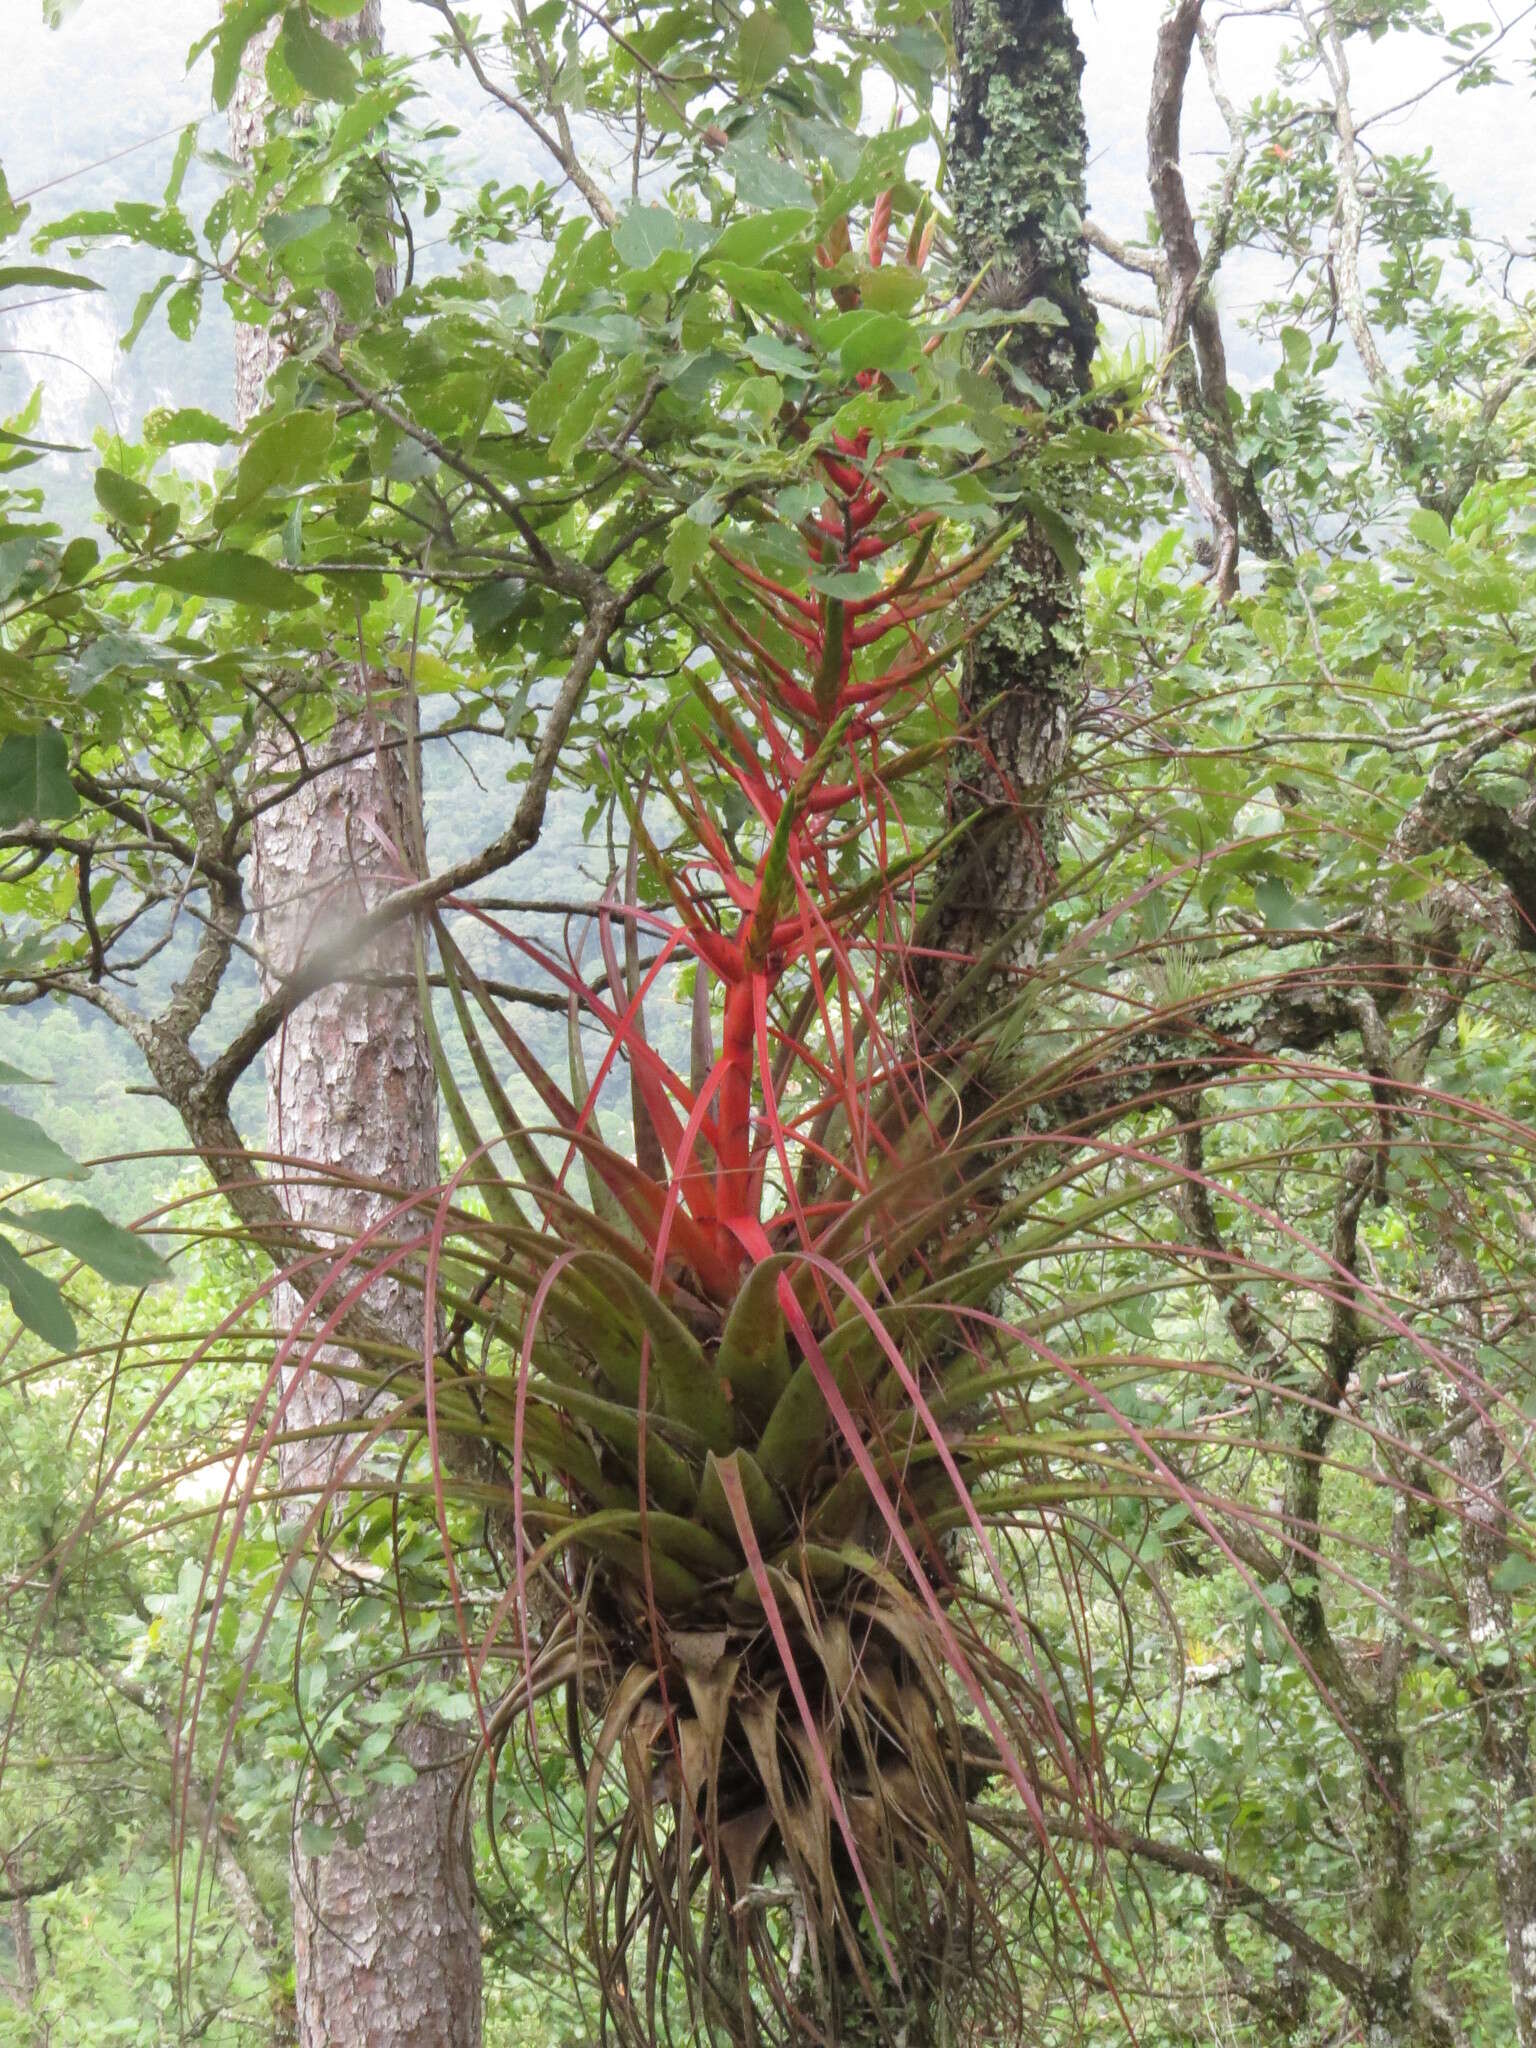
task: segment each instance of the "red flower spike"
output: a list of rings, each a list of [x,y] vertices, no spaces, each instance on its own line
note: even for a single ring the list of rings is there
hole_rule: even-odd
[[[881,265],[888,241],[892,221],[893,197],[892,191],[888,189],[877,198],[869,227],[867,241],[867,253],[870,266],[876,269]]]
[[[859,491],[864,481],[861,472],[824,451],[820,451],[818,457],[832,483],[847,496],[851,497]]]

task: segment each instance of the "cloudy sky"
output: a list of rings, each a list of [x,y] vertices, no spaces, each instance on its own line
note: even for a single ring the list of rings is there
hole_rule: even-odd
[[[35,191],[36,216],[158,189],[182,123],[205,115],[210,144],[222,142],[222,118],[208,115],[208,63],[186,70],[185,53],[214,17],[217,0],[75,0],[59,29],[45,26],[43,0],[5,0],[7,73],[0,153],[14,193]],[[1480,229],[1530,246],[1535,206],[1529,96],[1536,4],[1512,0],[1443,0],[1449,23],[1495,20],[1510,27],[1500,55],[1522,85],[1462,98],[1448,85],[1415,104],[1390,112],[1445,74],[1444,45],[1402,33],[1363,49],[1356,60],[1355,99],[1362,118],[1379,117],[1371,140],[1392,152],[1431,147],[1443,175],[1473,207]],[[1111,232],[1136,235],[1146,212],[1143,136],[1146,98],[1161,0],[1073,0],[1087,62],[1085,85],[1091,146],[1091,209]],[[76,426],[103,416],[102,389],[125,389],[114,353],[114,307],[84,301],[15,316],[0,345],[26,348],[46,377]],[[1273,0],[1211,0],[1229,92],[1241,104],[1271,88],[1286,29]],[[509,179],[534,167],[517,124],[493,108],[471,86],[443,77],[447,107],[466,129],[487,174]],[[1196,175],[1216,171],[1225,136],[1198,63],[1192,78],[1185,128],[1187,161]],[[425,45],[438,24],[419,0],[384,0],[386,38],[396,48]],[[1229,271],[1221,281],[1230,317],[1261,288],[1253,272]]]

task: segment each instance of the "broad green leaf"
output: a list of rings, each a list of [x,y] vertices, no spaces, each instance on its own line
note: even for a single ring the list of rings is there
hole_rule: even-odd
[[[917,462],[904,458],[895,458],[882,466],[881,476],[898,502],[915,509],[945,509],[958,508],[959,503],[954,486],[948,478],[926,471]]]
[[[943,74],[947,53],[944,37],[926,22],[920,25],[906,25],[898,30],[892,41],[894,51],[920,74],[925,74],[930,78]]]
[[[11,733],[0,744],[0,826],[9,827],[25,822],[65,820],[75,817],[81,803],[70,779],[68,749],[62,733],[50,726],[35,734]]]
[[[98,503],[111,521],[124,527],[139,528],[149,525],[161,508],[161,502],[153,492],[117,471],[105,466],[97,470],[94,481],[94,493]]]
[[[903,264],[888,264],[862,272],[858,281],[862,306],[872,311],[907,314],[920,302],[926,289],[926,281],[921,274]]]
[[[345,50],[308,22],[300,12],[291,9],[285,16],[277,49],[296,83],[308,96],[329,101],[349,101],[358,90],[360,81],[357,72]]]
[[[1294,326],[1289,325],[1282,329],[1280,339],[1286,368],[1294,374],[1304,374],[1310,365],[1312,352],[1310,339],[1304,331]]]
[[[179,201],[198,136],[199,123],[191,120],[182,130],[173,160],[172,169],[162,196],[166,204],[174,205]]]
[[[603,415],[618,384],[620,372],[606,377],[595,377],[589,380],[566,407],[549,443],[549,458],[555,466],[563,469]]]
[[[156,446],[169,447],[193,443],[224,444],[237,438],[237,429],[209,413],[196,407],[175,409],[159,408],[146,415],[143,425],[144,437]]]
[[[120,339],[119,346],[124,353],[131,351],[157,304],[175,283],[175,274],[169,272],[161,275],[155,284],[144,291],[139,297],[130,324]]]
[[[825,595],[847,603],[874,596],[882,587],[885,580],[881,572],[874,564],[864,564],[852,570],[829,570],[812,572],[808,579],[811,587]]]
[[[1419,507],[1410,514],[1407,523],[1410,532],[1422,545],[1439,554],[1444,554],[1449,547],[1451,539],[1449,528],[1440,513],[1428,507]]]
[[[72,1253],[104,1278],[116,1284],[142,1286],[166,1279],[170,1270],[145,1239],[113,1223],[85,1204],[73,1204],[54,1209],[7,1212],[7,1221]]]
[[[786,207],[767,212],[741,216],[728,222],[709,250],[708,260],[755,266],[767,255],[802,236],[815,217],[808,208]]]
[[[200,276],[183,281],[172,293],[166,307],[167,326],[177,339],[184,341],[190,340],[199,323],[203,301],[203,285]]]
[[[814,18],[808,0],[773,0],[774,11],[783,22],[790,33],[794,54],[803,57],[811,55],[814,49],[815,35]]]
[[[802,173],[760,148],[732,143],[722,158],[723,168],[734,178],[737,197],[744,205],[764,209],[813,208],[816,197],[809,181]]]
[[[788,25],[776,12],[758,11],[742,22],[736,38],[734,66],[738,85],[744,96],[756,95],[777,76],[794,53],[795,40]]]
[[[730,401],[733,408],[755,417],[761,426],[766,428],[779,412],[783,402],[783,389],[777,378],[770,376],[758,376],[745,379],[737,388]]]
[[[805,300],[782,272],[711,260],[707,267],[737,303],[764,317],[807,331],[811,325],[811,311]]]
[[[1500,1592],[1513,1595],[1526,1595],[1536,1586],[1536,1563],[1519,1553],[1511,1553],[1499,1565],[1492,1575],[1492,1585]]]
[[[87,1171],[62,1150],[35,1121],[0,1105],[0,1172],[27,1178],[62,1178],[74,1180],[85,1178]]]
[[[0,1286],[8,1294],[13,1311],[23,1326],[42,1338],[53,1350],[63,1353],[74,1350],[77,1340],[76,1326],[59,1288],[33,1264],[22,1257],[8,1239],[0,1235]]]
[[[710,534],[707,528],[690,518],[675,521],[668,539],[665,557],[670,572],[669,597],[674,603],[683,597],[692,583],[694,572],[707,557],[710,545]]]
[[[242,603],[259,610],[295,610],[317,603],[316,594],[305,587],[295,576],[260,557],[232,549],[199,550],[139,565],[129,572],[128,580],[148,583],[184,594]]]
[[[621,261],[631,270],[644,270],[664,253],[681,249],[684,245],[683,227],[670,208],[653,205],[639,205],[628,208],[613,230],[613,246]]]
[[[262,223],[261,238],[269,250],[277,252],[307,238],[330,225],[335,216],[331,207],[316,204],[297,208],[291,212],[269,215]]]
[[[1076,533],[1057,508],[1034,493],[1021,493],[1018,501],[1040,528],[1065,570],[1072,575],[1081,575],[1084,565]]]
[[[1263,915],[1267,929],[1285,931],[1294,930],[1299,922],[1296,905],[1284,882],[1270,876],[1258,882],[1254,889],[1255,902]]]
[[[213,524],[221,530],[231,524],[240,514],[269,493],[289,491],[298,484],[315,479],[335,434],[335,420],[328,412],[302,410],[286,414],[257,430],[241,455],[235,475],[213,512]]]
[[[238,79],[244,52],[251,39],[282,8],[283,0],[243,0],[243,4],[227,9],[219,28],[194,49],[194,56],[211,40],[215,42],[212,93],[215,106],[223,110],[228,104]]]
[[[104,288],[100,283],[85,276],[44,266],[22,265],[0,267],[0,291],[22,287],[43,289],[49,291],[98,291]]]
[[[921,353],[921,338],[916,328],[895,313],[861,310],[827,319],[820,324],[819,335],[834,347],[841,367],[850,374],[866,370],[893,371],[911,365]]]
[[[100,550],[96,542],[87,536],[82,536],[68,543],[60,562],[60,576],[63,583],[73,588],[95,569],[100,559]],[[175,507],[166,507],[166,511],[174,511]]]
[[[745,345],[745,353],[762,368],[776,374],[807,377],[815,373],[815,359],[805,351],[771,333],[760,333],[749,338]]]
[[[526,409],[527,424],[534,433],[551,434],[558,426],[562,413],[593,368],[599,354],[597,342],[584,338],[570,343],[558,354],[545,377],[528,399]]]

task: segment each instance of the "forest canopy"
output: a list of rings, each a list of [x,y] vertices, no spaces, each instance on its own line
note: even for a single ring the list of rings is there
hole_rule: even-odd
[[[1536,13],[1388,0],[996,0],[455,6],[448,0],[208,0],[179,75],[122,146],[62,106],[26,180],[0,162],[0,1337],[0,2043],[570,2043],[1536,2048],[1532,1314],[1536,1312],[1536,283],[1531,219],[1450,186],[1431,137],[1529,127]],[[100,405],[74,395],[98,310],[112,341]]]

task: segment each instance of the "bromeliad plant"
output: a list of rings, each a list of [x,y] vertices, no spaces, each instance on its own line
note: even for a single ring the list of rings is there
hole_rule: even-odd
[[[943,681],[978,620],[967,595],[1007,537],[949,550],[939,516],[901,510],[882,481],[891,460],[866,429],[812,442],[825,497],[795,530],[802,572],[774,578],[720,542],[697,626],[728,694],[694,676],[718,790],[734,790],[759,849],[747,858],[697,775],[662,782],[678,822],[664,850],[645,823],[643,797],[621,790],[632,842],[627,888],[611,887],[594,920],[607,976],[595,994],[572,946],[565,956],[475,913],[569,994],[570,1087],[547,1072],[442,921],[435,935],[458,1021],[498,1129],[483,1136],[444,1056],[440,1074],[468,1163],[442,1198],[428,1283],[428,1328],[443,1302],[453,1321],[429,1377],[433,1430],[487,1434],[506,1455],[514,1581],[475,1662],[515,1649],[522,1675],[485,1729],[492,1750],[517,1711],[562,1688],[586,1784],[586,1919],[609,2019],[626,2038],[649,2040],[685,2007],[692,2026],[738,2041],[919,2037],[1006,1964],[977,1882],[970,1806],[988,1779],[1007,1779],[1039,1824],[1044,1781],[1080,1788],[1084,1773],[1072,1720],[1053,1700],[971,1488],[985,1464],[968,1432],[989,1395],[987,1299],[1009,1267],[998,1241],[1011,1105],[963,1119],[986,1046],[918,1047],[911,990],[917,876],[945,842],[904,820],[902,787],[943,756]],[[646,1022],[692,979],[690,1071],[669,1064]],[[633,1154],[606,1143],[599,1109],[627,1064]],[[547,1124],[527,1124],[513,1106],[497,1049],[540,1101]],[[889,196],[867,229],[871,265],[887,253]],[[903,260],[919,269],[932,234],[919,219]],[[936,735],[907,743],[919,713]]]

